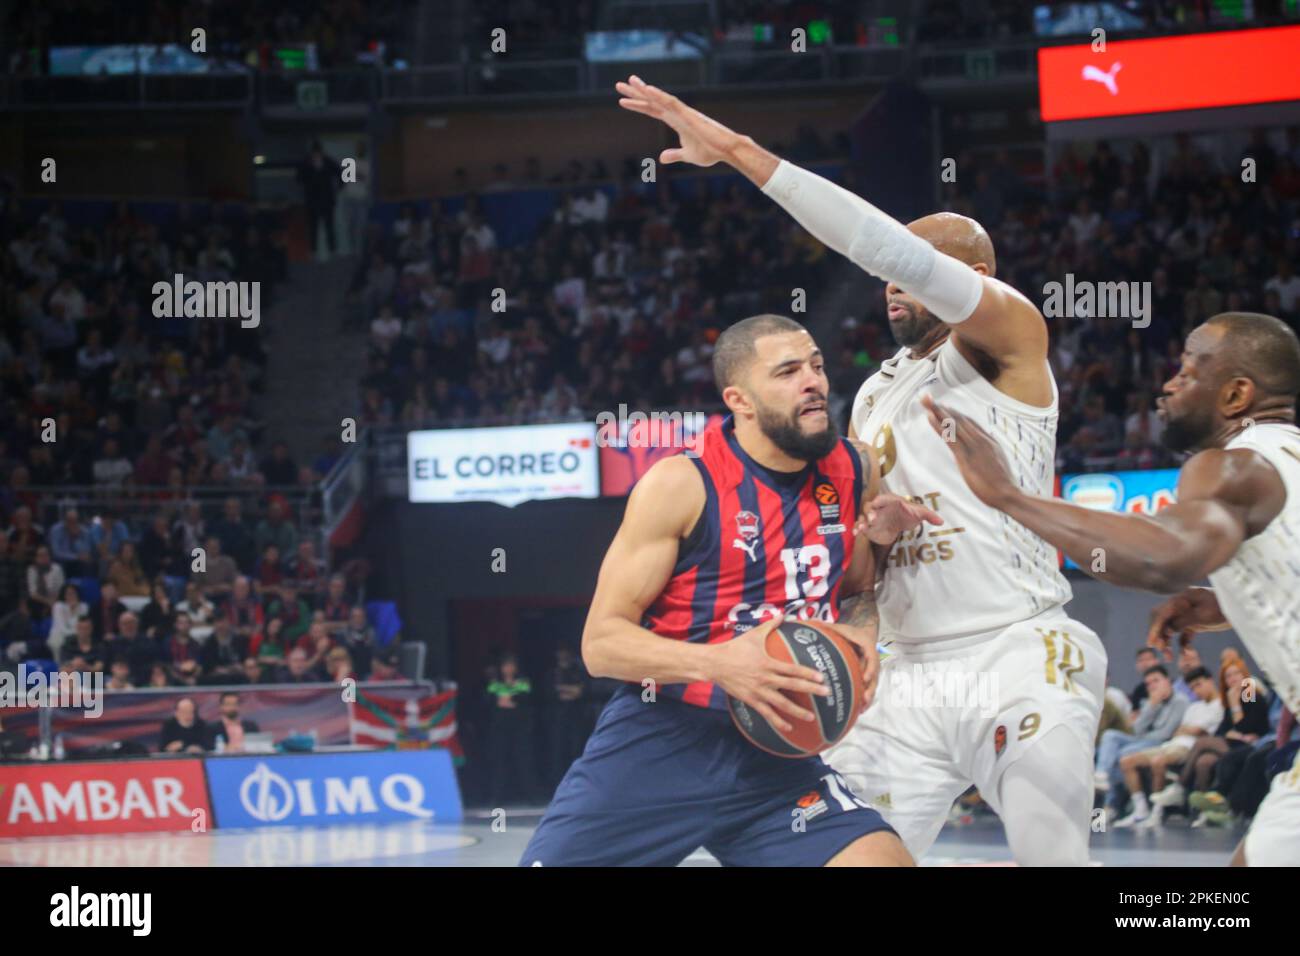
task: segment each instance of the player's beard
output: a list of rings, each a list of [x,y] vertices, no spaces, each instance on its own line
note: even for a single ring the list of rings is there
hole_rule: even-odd
[[[889,327],[896,344],[902,347],[912,348],[922,343],[933,331],[941,323],[927,311],[919,309],[914,303],[898,301],[894,303],[906,311],[907,317],[902,319],[889,321]]]
[[[1203,416],[1186,413],[1179,415],[1170,415],[1166,405],[1166,415],[1160,441],[1167,448],[1176,452],[1187,452],[1199,448],[1213,434],[1214,428],[1213,421],[1208,414]]]
[[[756,402],[756,419],[762,433],[784,453],[795,459],[811,462],[823,458],[834,449],[839,437],[837,429],[827,410],[827,426],[822,432],[806,433],[801,426],[799,413],[803,405],[788,415],[783,415],[775,410]]]

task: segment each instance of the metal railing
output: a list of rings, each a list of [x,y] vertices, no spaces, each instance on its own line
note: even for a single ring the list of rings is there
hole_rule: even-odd
[[[0,108],[19,110],[74,108],[173,108],[177,106],[232,109],[300,110],[305,114],[319,110],[448,101],[459,99],[604,93],[632,69],[649,80],[678,89],[718,86],[814,84],[890,78],[905,69],[907,52],[904,48],[865,48],[848,45],[817,47],[800,54],[789,51],[710,51],[697,58],[627,62],[591,62],[583,58],[512,62],[505,60],[444,64],[407,69],[369,68],[307,72],[238,72],[197,74],[85,76],[0,76]]]
[[[204,74],[136,74],[105,76],[0,76],[0,108],[14,109],[175,107],[301,109],[305,113],[318,109],[453,101],[457,99],[606,93],[613,81],[634,70],[648,80],[680,89],[716,86],[811,85],[853,81],[882,81],[913,70],[922,83],[1029,79],[1036,73],[1036,51],[1042,47],[1088,43],[1088,36],[965,38],[897,47],[821,46],[799,53],[783,50],[714,49],[689,59],[624,62],[592,62],[580,57],[529,61],[494,60],[436,64],[409,69],[367,68],[309,72],[215,72]],[[1115,35],[1117,40],[1237,29],[1232,24],[1203,24],[1187,30],[1163,24]],[[1294,24],[1297,17],[1289,14],[1251,24],[1255,26]]]
[[[15,489],[19,502],[34,497],[33,521],[49,529],[70,508],[76,508],[85,523],[104,510],[112,510],[119,519],[132,523],[146,522],[160,509],[174,519],[188,502],[197,502],[208,520],[218,517],[225,498],[240,498],[243,518],[254,521],[263,515],[268,497],[277,494],[285,498],[292,518],[302,530],[318,526],[322,519],[320,487],[284,486],[241,487],[237,486],[192,486],[179,489],[166,486],[34,485]]]

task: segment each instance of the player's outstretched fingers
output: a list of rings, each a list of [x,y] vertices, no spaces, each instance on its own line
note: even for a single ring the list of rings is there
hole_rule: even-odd
[[[775,688],[763,688],[758,692],[769,705],[794,719],[807,722],[815,720],[815,713],[802,707],[785,694]]]
[[[792,725],[779,715],[773,707],[761,699],[745,702],[756,711],[771,725],[784,733],[789,733],[794,729]]]
[[[830,690],[827,686],[821,673],[809,667],[772,659],[773,670],[779,677],[773,684],[783,689],[794,690],[826,696],[830,694]]]

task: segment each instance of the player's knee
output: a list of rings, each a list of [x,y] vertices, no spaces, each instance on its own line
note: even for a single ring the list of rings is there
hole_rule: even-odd
[[[999,789],[1003,819],[1010,847],[1017,862],[1027,866],[1082,866],[1088,862],[1088,844],[1091,822],[1092,796],[1087,747],[1065,727],[1058,727],[1046,734],[1004,773]]]

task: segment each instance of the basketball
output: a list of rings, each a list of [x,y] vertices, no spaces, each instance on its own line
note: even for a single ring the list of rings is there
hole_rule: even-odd
[[[771,631],[766,640],[766,653],[777,659],[821,671],[831,693],[826,696],[785,692],[801,706],[816,713],[813,721],[790,720],[793,730],[784,732],[773,726],[760,714],[741,700],[728,696],[728,705],[733,721],[743,736],[759,748],[780,757],[801,758],[814,755],[834,745],[846,734],[858,717],[865,700],[861,657],[855,644],[827,624],[808,621],[786,621]]]

